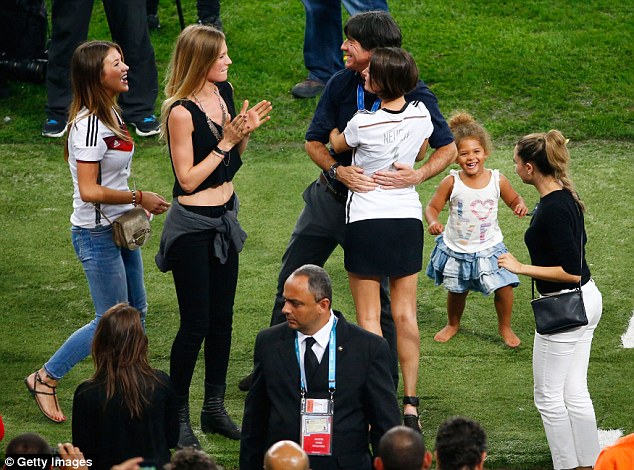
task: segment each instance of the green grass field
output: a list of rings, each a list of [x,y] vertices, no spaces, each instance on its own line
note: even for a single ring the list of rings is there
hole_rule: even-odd
[[[431,85],[446,116],[457,110],[468,110],[490,130],[497,148],[486,164],[503,172],[532,208],[539,198],[532,187],[524,186],[513,172],[512,145],[523,134],[557,128],[571,139],[572,175],[587,206],[588,260],[604,300],[603,318],[596,333],[589,373],[589,384],[600,428],[634,432],[634,351],[621,348],[620,335],[624,333],[634,308],[633,196],[634,107],[632,3],[613,0],[462,2],[391,0],[391,12],[404,31],[404,46],[416,57],[423,79]],[[0,409],[7,430],[5,441],[27,430],[41,433],[52,443],[71,440],[71,423],[56,425],[43,418],[21,380],[41,365],[72,332],[93,318],[93,310],[84,275],[72,248],[69,235],[72,183],[62,155],[63,141],[39,137],[46,99],[44,85],[12,82],[12,97],[0,101]],[[272,2],[237,0],[222,3],[222,15],[233,65],[229,73],[238,99],[273,101],[272,121],[254,135],[235,183],[241,202],[241,221],[249,236],[241,257],[227,402],[231,416],[240,420],[245,396],[235,385],[251,369],[253,341],[258,331],[268,325],[281,256],[302,206],[301,192],[318,174],[303,150],[303,137],[317,100],[293,100],[288,90],[305,76],[302,55],[304,19],[302,3],[291,0]],[[446,345],[434,343],[433,334],[445,324],[446,292],[421,276],[418,299],[421,336],[421,418],[427,443],[432,446],[437,426],[449,416],[460,414],[479,420],[489,435],[488,469],[552,469],[543,426],[532,401],[531,355],[534,323],[529,305],[530,283],[526,278],[515,292],[514,329],[524,342],[518,350],[508,350],[498,337],[493,299],[471,294],[460,333]],[[143,250],[149,307],[147,323],[152,365],[168,372],[170,347],[179,321],[172,276],[160,273],[154,263],[163,217],[153,220],[154,236]],[[173,177],[164,144],[152,138],[138,139],[134,168],[138,188],[170,195]],[[205,449],[226,469],[237,469],[238,443],[199,431],[198,413],[202,400],[202,366],[197,369],[191,391],[193,425]],[[161,79],[179,28],[174,3],[162,0],[159,11],[163,28],[152,33]],[[522,238],[529,220],[515,218],[508,209],[501,209],[500,222],[507,246],[520,260],[529,260]],[[334,307],[355,318],[339,248],[326,265],[334,282]],[[61,407],[70,416],[74,388],[92,374],[92,361],[84,360],[67,375],[59,387]],[[96,1],[90,37],[110,38],[100,2]],[[422,202],[426,204],[443,174],[418,187]],[[182,0],[188,24],[196,20],[194,0]],[[426,262],[434,239],[426,235],[424,257]]]

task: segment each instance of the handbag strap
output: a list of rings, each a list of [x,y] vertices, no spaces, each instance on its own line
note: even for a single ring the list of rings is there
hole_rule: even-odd
[[[99,203],[93,203],[94,206],[96,210],[95,215],[95,222],[96,226],[101,225],[101,217],[99,216],[103,215],[109,223],[111,223],[110,221],[101,210],[100,206],[102,205]],[[101,162],[99,161],[98,165],[99,165],[98,169],[97,184],[101,186],[102,179]]]
[[[111,221],[101,209],[99,203],[93,203],[96,210],[101,215],[107,220],[110,225],[112,225],[112,223]]]
[[[101,225],[101,220],[100,216],[102,216],[107,220],[110,225],[112,225],[111,221],[101,209],[101,203],[93,203],[93,207],[94,206],[96,210],[96,214],[95,219],[97,225]],[[99,166],[97,180],[97,184],[101,186],[102,178],[102,173],[101,162],[100,160],[98,164]]]
[[[96,210],[96,214],[95,219],[96,225],[100,225],[101,223],[100,217],[101,215],[107,220],[110,225],[112,225],[111,221],[101,209],[101,203],[92,203]],[[97,184],[101,185],[102,179],[102,174],[101,161],[98,162],[99,167],[97,179]],[[136,183],[130,166],[130,175],[133,179],[133,183],[134,191],[136,191]],[[115,110],[115,113],[121,122],[122,122],[118,115]]]
[[[584,229],[583,224],[580,231],[580,273],[579,290],[582,287],[581,282],[581,278],[583,269],[583,235]],[[535,299],[535,279],[531,277],[531,293],[532,299]],[[581,215],[578,204],[575,202],[577,208],[580,215]]]

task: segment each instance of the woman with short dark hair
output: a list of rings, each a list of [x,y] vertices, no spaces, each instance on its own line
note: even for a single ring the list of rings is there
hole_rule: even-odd
[[[358,324],[367,330],[382,336],[381,317],[380,282],[382,278],[389,277],[392,311],[396,329],[398,356],[403,378],[404,397],[403,402],[404,424],[419,432],[417,387],[420,351],[420,337],[417,320],[416,301],[418,274],[422,268],[423,229],[422,224],[422,206],[414,185],[405,188],[386,190],[379,186],[367,191],[347,191],[344,261],[356,310]],[[421,101],[406,102],[405,96],[417,86],[419,73],[414,59],[408,52],[396,47],[377,47],[372,53],[369,66],[363,73],[366,89],[380,98],[371,111],[361,110],[348,122],[345,130],[333,129],[330,135],[331,147],[338,153],[353,149],[352,165],[360,169],[364,175],[372,176],[377,172],[394,169],[395,164],[412,165],[424,157],[433,126],[429,111]]]

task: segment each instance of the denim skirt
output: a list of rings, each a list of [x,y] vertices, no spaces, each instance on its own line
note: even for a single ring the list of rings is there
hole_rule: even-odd
[[[436,245],[431,254],[431,258],[426,270],[426,275],[433,280],[437,286],[442,284],[449,292],[460,293],[471,291],[480,292],[487,295],[502,287],[509,286],[516,287],[520,284],[518,276],[505,269],[498,266],[498,256],[509,251],[502,242],[490,248],[474,253],[457,253],[446,246],[442,234],[436,237]]]

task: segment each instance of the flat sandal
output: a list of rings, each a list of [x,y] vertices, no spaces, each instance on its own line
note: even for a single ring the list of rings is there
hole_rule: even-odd
[[[57,420],[47,413],[45,411],[38,399],[37,395],[44,395],[53,396],[57,412],[58,411],[61,413],[56,393],[56,386],[53,386],[45,382],[41,377],[38,370],[35,373],[33,384],[33,388],[30,387],[28,381],[28,377],[23,380],[29,392],[36,402],[40,410],[44,416],[55,423],[61,423],[66,419]],[[51,392],[37,390],[37,385],[38,383],[52,390]]]

